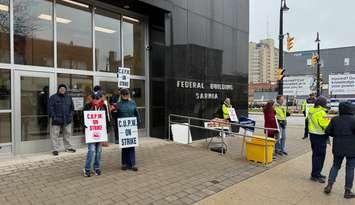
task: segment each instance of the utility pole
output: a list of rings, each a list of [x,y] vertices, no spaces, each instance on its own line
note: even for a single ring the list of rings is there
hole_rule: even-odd
[[[279,68],[278,66],[279,72],[279,76],[281,76],[278,80],[278,94],[281,95],[283,94],[283,76],[285,71],[283,67],[283,41],[284,37],[283,30],[283,13],[284,11],[288,11],[289,9],[286,4],[286,0],[281,0],[280,15],[279,35]]]
[[[320,57],[320,45],[319,32],[317,32],[317,37],[315,41],[317,44],[317,75],[316,73],[317,77],[317,86],[316,84],[317,90],[317,96],[318,98],[321,94],[320,79],[320,68],[321,64]]]

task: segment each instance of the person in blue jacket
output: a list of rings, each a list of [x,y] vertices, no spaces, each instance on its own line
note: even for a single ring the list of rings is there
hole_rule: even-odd
[[[127,89],[121,89],[120,93],[121,97],[121,99],[117,104],[117,110],[118,108],[117,114],[118,118],[136,117],[137,119],[138,124],[140,123],[140,119],[136,104],[132,99],[131,101],[129,94],[129,90]],[[122,166],[121,170],[127,170],[138,171],[138,169],[136,166],[135,154],[135,150],[134,146],[129,148],[122,148],[122,156],[121,160]]]

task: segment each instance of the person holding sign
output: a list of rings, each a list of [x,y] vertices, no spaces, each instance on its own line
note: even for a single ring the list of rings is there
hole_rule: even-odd
[[[223,118],[223,119],[228,120],[230,120],[229,112],[229,108],[233,108],[232,107],[231,103],[230,98],[226,98],[222,106]]]
[[[121,99],[118,103],[117,108],[118,106],[118,110],[117,113],[119,122],[120,122],[120,119],[124,118],[128,119],[126,123],[128,126],[128,121],[129,119],[129,121],[132,126],[135,122],[138,123],[140,122],[140,119],[136,104],[134,101],[130,100],[129,93],[128,89],[121,89],[120,93],[121,95]],[[122,155],[121,160],[122,166],[122,170],[127,170],[138,171],[138,168],[136,167],[135,154],[135,147],[133,147],[138,145],[135,143],[129,147],[125,146],[122,146],[127,144],[127,142],[122,142],[123,138],[123,134],[119,133],[119,138],[121,147],[128,147],[126,148],[122,148]],[[124,134],[127,135],[132,135],[132,130],[128,128]],[[130,120],[132,117],[137,119],[133,120],[135,121]],[[118,130],[120,127],[120,123],[117,123],[118,125]],[[137,127],[137,124],[135,124],[135,127]]]
[[[86,104],[84,108],[84,123],[86,139],[86,143],[88,144],[88,150],[86,158],[85,167],[83,171],[85,177],[91,177],[91,166],[93,158],[94,158],[93,170],[95,175],[101,175],[101,169],[100,165],[102,148],[102,142],[107,141],[107,127],[106,127],[108,120],[107,109],[105,104],[102,98],[102,93],[100,89],[94,89],[92,96],[92,101]],[[88,111],[103,111],[101,112],[86,112]],[[99,123],[103,121],[105,123]],[[106,136],[100,136],[104,134]],[[104,139],[104,141],[101,140]]]

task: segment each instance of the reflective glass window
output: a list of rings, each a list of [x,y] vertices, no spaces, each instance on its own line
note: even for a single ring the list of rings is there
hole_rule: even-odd
[[[92,70],[92,25],[91,12],[88,6],[84,4],[79,4],[83,6],[77,6],[73,4],[65,4],[62,2],[64,4],[56,4],[57,41],[58,59],[58,67],[61,68],[73,69],[86,70]]]
[[[10,61],[10,34],[9,36],[10,30],[10,21],[9,4],[9,0],[0,0],[0,62],[5,63],[9,63]]]
[[[145,75],[144,62],[144,50],[145,52],[144,43],[144,32],[143,26],[140,20],[134,18],[128,17],[123,17],[124,22],[122,26],[123,40],[124,67],[131,68],[131,74],[136,75]]]
[[[116,14],[105,13],[100,11],[96,11],[95,16],[95,55],[96,69],[97,71],[112,72],[116,72],[118,66],[121,66],[121,52],[120,25],[121,21],[120,20],[120,16]]]
[[[16,64],[20,64],[42,66],[53,66],[53,29],[53,5],[52,1],[40,0],[14,0],[14,58]]]
[[[11,74],[10,70],[0,69],[0,109],[11,109]]]

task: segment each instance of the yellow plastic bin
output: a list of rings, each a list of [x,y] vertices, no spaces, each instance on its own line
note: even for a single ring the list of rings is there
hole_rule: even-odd
[[[257,163],[267,164],[272,162],[273,160],[274,147],[275,147],[276,140],[272,138],[267,138],[267,145],[265,142],[265,137],[259,136],[253,136],[250,140],[246,141],[246,157],[248,161],[251,161]],[[266,155],[266,147],[267,149],[267,158]]]

